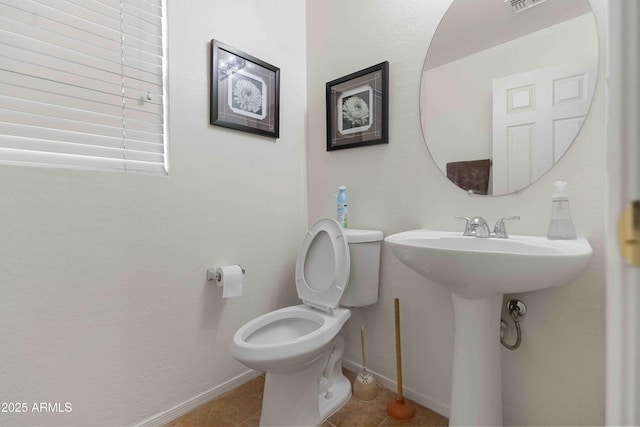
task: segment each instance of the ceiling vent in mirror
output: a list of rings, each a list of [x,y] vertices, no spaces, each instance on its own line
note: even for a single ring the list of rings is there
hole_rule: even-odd
[[[504,0],[504,4],[514,13],[519,13],[526,10],[539,5],[545,2],[547,0]]]

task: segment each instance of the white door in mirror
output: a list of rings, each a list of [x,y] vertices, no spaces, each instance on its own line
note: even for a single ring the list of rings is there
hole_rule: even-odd
[[[492,148],[493,162],[493,195],[505,194],[520,190],[536,180],[552,167],[566,151],[576,136],[588,111],[596,80],[596,68],[592,66],[570,64],[541,69],[504,77],[493,80],[493,144]]]

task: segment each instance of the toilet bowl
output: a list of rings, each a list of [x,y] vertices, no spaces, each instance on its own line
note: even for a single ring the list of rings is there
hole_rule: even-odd
[[[233,339],[232,355],[244,364],[260,371],[266,372],[289,373],[308,365],[318,360],[327,346],[338,334],[344,324],[351,315],[349,309],[339,308],[330,316],[305,305],[298,305],[277,310],[253,319],[238,330]]]
[[[303,304],[272,311],[249,321],[235,333],[231,346],[231,354],[246,366],[266,373],[260,426],[316,426],[348,401],[351,394],[351,384],[342,373],[341,359],[344,349],[344,341],[339,332],[351,315],[349,308],[340,307],[341,304],[349,307],[369,305],[377,302],[380,244],[383,232],[370,230],[343,229],[334,219],[321,219],[306,233],[297,257],[295,278],[298,294]]]

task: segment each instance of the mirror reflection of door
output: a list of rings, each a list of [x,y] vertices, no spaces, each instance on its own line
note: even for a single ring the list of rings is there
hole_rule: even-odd
[[[429,152],[438,168],[455,184],[466,191],[482,194],[476,188],[488,188],[488,195],[501,195],[520,190],[536,180],[554,165],[575,139],[588,111],[597,78],[598,50],[598,38],[595,20],[588,0],[549,0],[515,14],[503,0],[452,0],[451,5],[438,26],[426,56],[423,72],[420,99],[420,114],[424,138]],[[513,127],[510,137],[512,149],[507,155],[511,157],[511,170],[522,171],[527,164],[527,172],[511,179],[511,184],[505,185],[502,171],[504,152],[494,152],[494,80],[561,67],[583,67],[588,76],[586,81],[561,80],[550,91],[537,88],[534,92],[516,90],[511,93],[515,106],[535,101],[538,106],[544,101],[533,97],[546,96],[560,96],[569,99],[577,89],[588,98],[581,101],[586,111],[570,113],[551,127],[551,135],[544,159],[536,159],[543,151],[534,153],[535,162],[530,163],[531,151],[526,145],[516,145],[515,140],[534,142],[540,130],[530,134],[523,128]],[[468,178],[476,176],[488,181],[475,186]],[[490,165],[488,171],[479,171],[478,166]],[[525,158],[516,157],[518,152],[524,152]],[[571,103],[563,102],[563,109]]]
[[[588,111],[595,87],[596,68],[591,65],[583,65],[566,64],[557,66],[499,78],[493,81],[492,153],[493,159],[492,194],[506,194],[520,190],[539,178],[556,163],[569,147],[576,136]]]

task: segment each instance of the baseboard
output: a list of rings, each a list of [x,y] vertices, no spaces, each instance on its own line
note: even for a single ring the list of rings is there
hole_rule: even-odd
[[[403,396],[443,416],[449,418],[450,414],[450,407],[442,402],[419,393],[403,385]],[[391,391],[396,392],[397,388],[397,382],[393,380],[367,368],[367,371],[374,376],[378,385],[383,388]],[[362,371],[362,365],[350,360],[342,358],[342,367],[356,374]]]
[[[150,417],[134,425],[137,427],[155,427],[165,425],[182,415],[211,400],[261,375],[262,371],[249,370],[241,374],[222,384],[212,388],[198,395],[179,404],[168,410]]]

